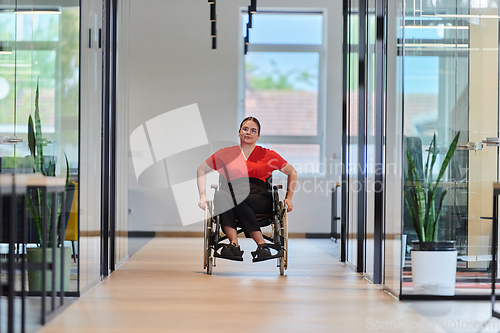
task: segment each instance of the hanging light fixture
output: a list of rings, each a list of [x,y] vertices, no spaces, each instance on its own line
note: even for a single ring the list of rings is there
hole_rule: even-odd
[[[210,20],[211,22],[215,22],[216,20],[216,4],[214,0],[213,3],[210,3]]]
[[[253,15],[250,9],[251,6],[248,6],[248,18],[247,29],[252,29],[252,25],[253,19],[252,17]]]
[[[208,4],[210,5],[210,16],[211,28],[212,48],[214,51],[217,47],[216,27],[216,1],[214,0],[208,0]]]
[[[248,24],[247,22],[246,36],[244,38],[244,54],[246,55],[248,51],[249,39],[249,29]]]
[[[211,22],[211,37],[216,37],[216,22],[214,21],[215,22]]]
[[[246,35],[244,38],[244,45],[245,55],[248,51],[249,39],[249,30],[253,28],[253,14],[257,12],[257,0],[251,0],[248,9],[248,21],[246,25]],[[212,49],[216,49],[217,42],[216,39],[216,0],[208,0],[208,4],[210,5],[210,15],[211,29],[212,45]]]
[[[257,0],[251,0],[250,8],[250,12],[252,13],[256,13],[257,11]]]

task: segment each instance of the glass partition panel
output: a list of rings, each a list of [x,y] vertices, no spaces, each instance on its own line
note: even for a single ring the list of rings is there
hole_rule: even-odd
[[[41,250],[42,241],[41,226],[46,225],[48,234],[47,246],[54,246],[57,254],[63,245],[67,255],[64,260],[56,259],[55,271],[60,270],[64,261],[64,288],[68,295],[75,296],[79,290],[78,251],[78,207],[77,203],[79,175],[79,122],[80,12],[79,1],[71,0],[50,1],[51,8],[41,2],[22,5],[15,1],[8,3],[4,1],[0,9],[0,174],[11,174],[15,180],[24,179],[25,174],[36,174],[40,177],[60,177],[65,185],[58,193],[55,201],[51,196],[46,201],[42,194],[47,187],[33,186],[29,188],[24,199],[18,202],[19,217],[26,216],[27,227],[25,231],[27,244],[23,241],[23,233],[20,224],[16,235],[11,241],[16,243],[16,256],[28,260],[27,269],[15,268],[15,286],[19,292],[21,286],[25,285],[29,296],[41,295],[40,285],[35,281],[41,271],[36,265],[31,264],[32,256],[28,254]],[[6,239],[1,236],[0,253],[4,256]],[[43,211],[48,210],[50,219],[44,219]],[[48,281],[53,272],[49,267]],[[47,306],[47,313],[53,310]],[[38,303],[34,301],[30,306]]]
[[[349,101],[348,120],[347,167],[348,197],[347,220],[347,261],[354,265],[357,265],[357,246],[358,195],[361,188],[358,179],[358,145],[363,143],[358,143],[358,120],[359,66],[358,57],[359,25],[358,1],[353,0],[349,9],[349,21],[348,48],[349,46],[348,59],[349,68],[348,77],[348,97]]]
[[[79,195],[80,213],[80,240],[79,244],[80,272],[80,289],[84,291],[89,289],[101,280],[101,201],[101,148],[102,143],[100,136],[94,131],[81,131],[80,153],[82,157],[80,161],[81,166]],[[102,2],[92,0],[82,2],[82,15],[81,28],[87,33],[82,35],[81,44],[81,61],[82,65],[81,76],[81,100],[80,127],[88,129],[102,129],[102,105],[101,101],[102,89],[102,50],[99,46],[99,29],[102,23]]]
[[[366,63],[367,67],[366,94],[366,102],[367,106],[366,119],[366,190],[366,203],[365,254],[364,258],[365,264],[365,271],[368,276],[373,278],[374,272],[374,250],[375,246],[374,242],[375,204],[375,123],[375,102],[376,98],[375,91],[375,72],[376,74],[375,59],[376,23],[375,6],[375,0],[367,0],[367,50]]]
[[[437,224],[437,239],[444,241],[454,241],[458,255],[455,294],[488,294],[488,272],[491,259],[491,203],[492,183],[497,180],[497,149],[482,142],[488,138],[498,138],[498,1],[478,2],[455,2],[439,1],[426,3],[406,1],[405,19],[400,21],[400,26],[404,26],[404,34],[398,37],[404,44],[404,142],[412,159],[417,161],[416,166],[422,173],[422,180],[437,188],[437,198],[446,193],[442,204],[436,200],[435,207],[441,210]],[[408,246],[403,248],[407,265],[404,270],[403,293],[414,293],[409,249],[412,241],[418,240],[408,208],[405,204],[404,215],[404,232]],[[436,182],[451,141],[459,133],[460,144],[440,182]],[[430,145],[434,139],[437,152],[436,164],[426,172],[426,160]],[[404,192],[410,191],[407,183]]]
[[[383,278],[384,288],[396,295],[400,295],[401,286],[402,246],[401,228],[402,224],[402,199],[401,195],[402,185],[402,125],[403,107],[402,103],[403,81],[403,58],[402,49],[397,45],[401,42],[397,37],[402,35],[400,22],[403,16],[403,0],[388,1],[387,40],[387,108],[386,125],[387,129],[385,147],[386,169],[385,192],[385,216],[383,256],[384,263],[383,267],[384,271]]]

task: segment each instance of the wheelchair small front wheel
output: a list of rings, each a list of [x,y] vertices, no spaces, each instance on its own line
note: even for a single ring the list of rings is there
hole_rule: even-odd
[[[279,259],[279,263],[280,275],[284,275],[285,269],[285,260],[284,256],[280,258]]]
[[[212,275],[213,263],[213,258],[214,257],[210,256],[207,263],[207,273],[208,275]]]

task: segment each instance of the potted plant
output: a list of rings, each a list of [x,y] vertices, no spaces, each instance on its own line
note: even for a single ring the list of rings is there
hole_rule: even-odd
[[[404,194],[406,204],[418,237],[418,242],[414,242],[411,253],[412,271],[412,277],[414,292],[418,294],[441,295],[452,296],[455,292],[455,286],[457,253],[453,241],[438,241],[439,219],[444,199],[448,189],[444,189],[438,196],[438,189],[443,189],[439,185],[450,161],[455,152],[460,133],[459,131],[452,141],[441,164],[437,178],[433,180],[433,172],[438,156],[438,150],[436,146],[436,137],[435,133],[430,144],[424,169],[419,172],[407,147],[406,152],[408,165],[407,184],[407,190]]]
[[[43,188],[31,188],[28,192],[26,200],[30,219],[33,223],[38,236],[39,242],[38,247],[27,249],[27,259],[29,263],[42,263],[42,247],[46,246],[46,262],[50,264],[53,258],[52,254],[54,242],[57,244],[55,269],[56,279],[56,290],[60,290],[61,245],[63,247],[64,235],[60,234],[60,225],[63,221],[61,214],[61,203],[69,183],[69,164],[65,155],[66,165],[66,183],[64,192],[56,195],[56,210],[53,212],[53,197],[49,194],[45,203],[43,199]],[[49,177],[55,177],[55,159],[50,159],[47,167],[44,165],[43,142],[39,109],[39,83],[37,82],[35,101],[34,123],[33,117],[29,114],[28,123],[28,144],[31,156],[30,160],[33,172]],[[38,269],[33,270],[28,270],[28,282],[30,291],[42,291],[42,271]],[[64,289],[69,291],[69,286],[71,259],[71,251],[69,248],[64,250]],[[46,232],[46,244],[42,243],[42,222],[44,209],[47,211]],[[52,270],[48,269],[46,277],[46,291],[52,291]],[[56,239],[53,239],[53,228],[56,228]],[[56,225],[52,224],[54,213],[56,216]]]

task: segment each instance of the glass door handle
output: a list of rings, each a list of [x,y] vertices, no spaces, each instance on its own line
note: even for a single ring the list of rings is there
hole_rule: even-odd
[[[488,137],[490,138],[486,138],[486,140],[484,140],[481,142],[487,145],[485,146],[492,146],[499,147],[500,145],[500,138],[496,137]]]
[[[490,137],[488,138],[487,138],[481,142],[462,142],[457,144],[456,150],[472,150],[476,151],[478,150],[482,150],[484,146],[487,146],[500,147],[500,138],[496,137]]]
[[[18,138],[15,136],[10,137],[8,136],[0,136],[0,144],[10,145],[14,145],[18,143],[19,142],[23,142],[23,139]]]
[[[478,150],[482,150],[483,146],[483,143],[481,142],[459,142],[461,143],[457,143],[456,150],[474,150],[474,151]]]

